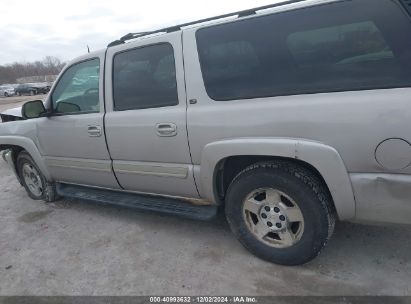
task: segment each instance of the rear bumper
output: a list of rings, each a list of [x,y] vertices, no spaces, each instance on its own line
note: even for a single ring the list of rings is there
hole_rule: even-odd
[[[353,186],[356,199],[356,213],[355,222],[369,223],[406,224],[411,224],[411,175],[401,174],[365,173],[354,173],[350,175]]]

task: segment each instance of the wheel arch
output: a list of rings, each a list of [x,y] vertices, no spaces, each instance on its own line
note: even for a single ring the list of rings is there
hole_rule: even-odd
[[[216,202],[221,202],[221,189],[226,189],[228,180],[236,175],[235,173],[240,171],[249,165],[263,161],[270,161],[278,159],[292,161],[308,168],[320,177],[328,189],[333,200],[339,219],[344,220],[353,219],[355,216],[355,200],[353,191],[348,173],[342,159],[337,151],[333,148],[325,144],[313,141],[299,139],[277,138],[241,138],[235,139],[223,140],[206,145],[202,153],[199,183],[199,189],[200,195],[208,200]],[[224,179],[224,171],[230,168],[234,172],[229,172],[228,178]],[[228,163],[231,167],[226,167]]]
[[[32,157],[34,161],[41,171],[47,180],[48,181],[53,180],[47,167],[44,159],[41,155],[40,152],[35,144],[31,139],[23,137],[17,136],[0,136],[0,150],[6,150],[8,149],[12,151],[12,158],[13,164],[10,164],[18,171],[16,167],[17,165],[17,157],[20,152],[25,151]]]

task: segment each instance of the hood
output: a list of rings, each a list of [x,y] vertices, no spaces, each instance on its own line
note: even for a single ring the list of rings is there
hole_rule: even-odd
[[[18,107],[10,109],[0,112],[0,115],[2,122],[5,122],[19,120],[23,119],[22,117],[21,110],[22,112],[22,107]]]
[[[18,107],[10,109],[0,112],[1,115],[5,115],[18,117],[22,117],[21,110],[22,112],[22,107]]]

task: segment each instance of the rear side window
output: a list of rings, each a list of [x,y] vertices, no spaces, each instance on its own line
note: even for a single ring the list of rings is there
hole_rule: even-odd
[[[401,87],[411,86],[411,27],[409,19],[395,2],[388,0],[362,0],[360,1],[347,1],[323,5],[223,24],[202,29],[197,32],[197,44],[205,87],[209,96],[215,100],[229,100],[300,94]]]
[[[298,67],[330,66],[335,69],[341,68],[337,65],[352,64],[359,64],[373,61],[377,66],[385,61],[396,61],[393,52],[378,29],[374,22],[370,21],[347,24],[308,31],[293,33],[287,37],[287,47],[290,51],[294,60]]]
[[[170,44],[160,44],[129,50],[115,55],[113,69],[113,87],[114,107],[116,111],[126,110],[163,107],[177,105],[178,101],[176,75],[175,63],[173,49]]]

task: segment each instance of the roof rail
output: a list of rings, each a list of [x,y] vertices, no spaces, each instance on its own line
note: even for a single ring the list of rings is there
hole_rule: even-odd
[[[234,16],[236,16],[239,18],[248,16],[256,14],[257,11],[273,8],[295,3],[300,2],[307,1],[305,0],[288,0],[283,2],[249,9],[212,17],[190,22],[177,25],[156,30],[152,31],[132,33],[129,33],[119,39],[114,41],[110,43],[107,47],[111,47],[117,45],[123,44],[127,41],[144,36],[160,33],[168,33],[178,31],[184,27],[202,23]]]

